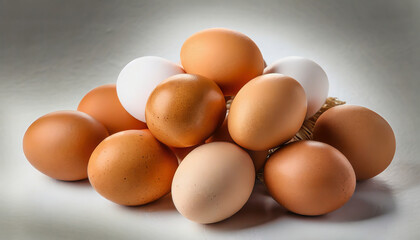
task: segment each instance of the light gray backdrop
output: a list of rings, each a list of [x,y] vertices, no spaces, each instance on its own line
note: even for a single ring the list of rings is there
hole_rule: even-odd
[[[1,0],[0,8],[0,239],[7,239],[201,239],[420,239],[420,148],[419,143],[420,129],[420,1],[222,1],[218,0],[204,1],[57,1],[49,0],[29,1]],[[178,62],[180,48],[184,40],[193,33],[207,27],[228,27],[245,33],[257,43],[268,63],[287,55],[299,55],[311,58],[325,68],[330,80],[330,94],[351,103],[366,106],[376,111],[389,121],[395,132],[397,140],[397,151],[394,161],[386,171],[374,179],[358,185],[355,196],[341,209],[324,217],[308,218],[287,213],[266,195],[263,186],[258,185],[248,204],[237,215],[221,223],[208,226],[197,225],[181,217],[174,209],[169,196],[155,203],[143,207],[127,208],[115,205],[102,198],[85,182],[65,183],[52,180],[35,171],[25,159],[22,150],[22,137],[28,125],[38,117],[52,111],[76,108],[79,101],[89,90],[99,85],[114,82],[123,66],[136,57],[155,54]]]

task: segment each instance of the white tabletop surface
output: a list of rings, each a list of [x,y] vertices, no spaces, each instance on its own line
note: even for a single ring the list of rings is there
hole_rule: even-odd
[[[55,1],[51,0],[27,1],[0,0],[0,239],[416,239],[420,239],[420,120],[420,1],[223,1],[219,0],[203,1]],[[114,82],[123,66],[137,56],[156,55],[178,62],[180,48],[184,40],[194,32],[209,27],[226,27],[241,31],[251,37],[258,45],[268,63],[289,55],[306,56],[318,62],[326,71],[330,80],[330,94],[350,103],[368,107],[382,115],[394,129],[397,141],[396,155],[390,167],[374,179],[357,184],[357,189],[351,200],[341,209],[322,217],[303,217],[286,212],[267,195],[263,185],[257,185],[249,201],[241,211],[228,220],[213,225],[200,225],[183,218],[175,209],[169,195],[154,203],[139,207],[123,207],[105,200],[92,189],[87,181],[69,183],[53,180],[36,171],[24,158],[21,141],[26,128],[37,118],[51,111],[76,108],[79,101],[89,90],[99,85]]]

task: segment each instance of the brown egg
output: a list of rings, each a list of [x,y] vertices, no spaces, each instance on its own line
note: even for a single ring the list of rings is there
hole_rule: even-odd
[[[169,146],[181,148],[188,147],[204,142],[221,124],[226,112],[226,105],[224,97],[219,87],[212,81],[202,76],[189,74],[178,74],[167,79],[158,85],[151,94],[146,105],[146,120],[148,127],[154,136],[160,141]]]
[[[108,84],[96,88],[92,90],[84,96],[79,105],[77,110],[88,114],[93,117],[104,125],[108,130],[110,134],[125,130],[134,129],[142,129],[147,128],[146,124],[136,119],[132,116],[124,109],[119,100],[117,95],[116,88],[116,84]]]
[[[337,209],[346,203],[351,197],[354,192],[356,181],[353,169],[345,156],[336,149],[324,143],[313,141],[299,141],[287,145],[280,149],[270,156],[264,168],[264,180],[269,192],[276,201],[290,211],[303,215],[320,215],[328,213]]]
[[[231,136],[236,143],[247,149],[260,151],[269,149],[277,146],[291,139],[300,128],[305,118],[307,104],[304,90],[300,84],[295,80],[289,77],[279,74],[267,74],[258,77],[250,81],[241,89],[233,100],[230,109],[228,119],[228,129]]]
[[[214,132],[212,136],[205,141],[205,143],[216,142],[228,142],[235,143],[231,137],[228,131],[227,119],[226,117],[222,125]],[[244,149],[250,156],[254,164],[255,170],[257,171],[262,168],[266,160],[268,154],[268,150],[258,151],[254,151],[246,149]]]
[[[48,176],[59,180],[72,181],[79,180],[87,178],[87,167],[90,155],[99,143],[109,135],[106,128],[99,122],[90,116],[84,113],[75,111],[58,111],[42,116],[30,125],[25,134],[23,140],[23,149],[26,157],[31,164],[38,170]]]
[[[215,81],[219,86],[225,95],[235,95],[241,88],[245,84],[250,80],[262,74],[264,67],[264,60],[260,51],[256,44],[248,37],[242,33],[227,29],[219,28],[211,28],[196,33],[187,39],[182,46],[180,54],[182,65],[187,73],[198,74]]]
[[[178,165],[175,155],[165,146],[154,138],[148,129],[142,130],[128,130],[117,133],[105,139],[94,151],[89,161],[88,170],[89,180],[96,191],[104,197],[118,204],[131,206],[145,204],[158,199],[170,192],[171,185],[173,176]]]
[[[392,161],[396,147],[395,137],[392,129],[385,119],[376,113],[364,107],[351,105],[343,105],[341,106],[333,107],[322,114],[317,121],[314,128],[313,135],[314,140],[325,142],[336,148],[344,154],[350,162],[355,171],[357,180],[363,180],[371,178],[377,175],[386,169]]]

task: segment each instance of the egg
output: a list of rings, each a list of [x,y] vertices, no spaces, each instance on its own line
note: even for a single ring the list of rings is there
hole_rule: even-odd
[[[226,113],[226,105],[224,96],[219,87],[214,82],[207,78],[198,75],[186,74],[178,74],[167,79],[158,85],[149,97],[146,107],[146,120],[148,128],[157,139],[168,146],[181,148],[188,147],[204,142],[221,124]]]
[[[70,181],[81,180],[87,178],[87,166],[91,154],[99,143],[109,135],[106,128],[99,122],[85,113],[74,111],[58,111],[43,116],[39,118],[29,126],[23,138],[23,147],[24,153],[29,162],[38,170],[49,177],[60,180]]]
[[[328,96],[329,87],[329,83],[328,78],[325,72],[320,65],[309,59],[303,57],[293,56],[289,56],[276,61],[264,69],[264,74],[273,73],[278,73],[286,75],[291,77],[298,81],[301,84],[305,91],[307,99],[307,109],[306,118],[309,118],[315,114],[322,106],[325,102]]]
[[[281,74],[267,74],[258,77],[247,83],[238,93],[232,101],[228,117],[228,128],[230,135],[237,144],[247,149],[258,151],[267,150],[277,146],[291,139],[300,128],[305,118],[306,113],[307,103],[304,90],[300,84],[292,78]]]
[[[118,204],[130,206],[146,204],[160,198],[170,192],[171,185],[174,174],[178,164],[176,157],[167,147],[155,139],[148,129],[142,130],[129,130],[120,132],[110,136],[100,143],[94,151],[89,161],[88,169],[89,181],[97,192],[107,199]]]
[[[357,180],[363,180],[371,178],[377,175],[386,169],[390,164],[394,156],[396,148],[396,140],[392,129],[385,119],[373,111],[361,106],[349,105],[343,105],[329,109],[321,115],[315,124],[313,132],[313,136],[314,140],[324,142],[336,148],[344,154],[350,162],[354,169],[356,174]]]
[[[138,120],[145,122],[145,108],[148,97],[153,90],[160,82],[173,75],[178,74],[185,73],[181,66],[178,65],[163,58],[152,56],[145,56],[133,60],[125,66],[119,75],[116,84],[117,94],[120,101],[125,110]]]
[[[198,144],[190,147],[181,148],[171,147],[170,148],[177,158],[179,163],[193,150],[197,147],[203,144]]]
[[[77,110],[88,114],[93,117],[100,122],[107,128],[109,133],[112,134],[120,131],[134,129],[143,129],[147,127],[145,123],[138,120],[132,116],[124,109],[119,100],[117,95],[116,88],[116,84],[110,84],[106,85],[103,85],[93,89],[83,97],[78,106]]]
[[[222,125],[214,132],[212,136],[205,141],[206,143],[215,142],[230,142],[234,143],[234,141],[231,137],[228,131],[227,119],[226,117]],[[244,149],[250,156],[254,164],[254,166],[256,171],[260,170],[263,166],[269,153],[268,150],[258,151],[254,151],[246,149]]]
[[[242,208],[249,198],[253,189],[255,177],[254,167],[251,159],[245,151],[236,145],[228,142],[212,142],[198,147],[189,153],[180,164],[175,174],[172,184],[172,199],[177,210],[185,217],[195,222],[204,224],[218,222],[223,220],[233,215]]]
[[[239,32],[227,29],[219,28],[211,28],[196,33],[188,38],[182,46],[180,56],[182,65],[187,73],[202,75],[216,82],[219,86],[225,95],[231,96],[236,94],[242,86],[252,79],[262,74],[264,67],[264,60],[258,46],[247,36]]]
[[[272,197],[280,204],[290,211],[299,214],[312,216],[325,214],[333,211],[341,207],[350,199],[354,192],[356,183],[355,174],[352,167],[344,155],[338,150],[327,144],[314,141],[299,141],[287,145],[281,148],[269,157],[264,168],[264,180],[268,190]]]

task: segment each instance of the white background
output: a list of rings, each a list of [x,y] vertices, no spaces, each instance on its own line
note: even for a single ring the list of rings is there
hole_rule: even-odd
[[[117,1],[7,1],[0,2],[0,239],[420,239],[420,148],[418,141],[420,134],[420,1],[228,1]],[[26,128],[37,118],[51,111],[76,108],[79,101],[89,90],[99,85],[114,82],[123,66],[137,56],[156,55],[178,62],[180,48],[184,40],[193,33],[207,27],[228,27],[245,33],[257,43],[268,63],[287,55],[299,55],[309,57],[322,65],[330,78],[330,94],[350,103],[369,107],[383,116],[394,129],[397,141],[397,151],[393,162],[387,170],[374,179],[358,184],[355,195],[342,209],[322,217],[304,217],[287,213],[266,194],[263,185],[257,185],[250,200],[240,212],[228,220],[212,225],[198,225],[183,218],[174,208],[170,196],[143,207],[122,207],[103,199],[92,189],[87,181],[70,183],[53,180],[36,171],[24,158],[21,141]]]

